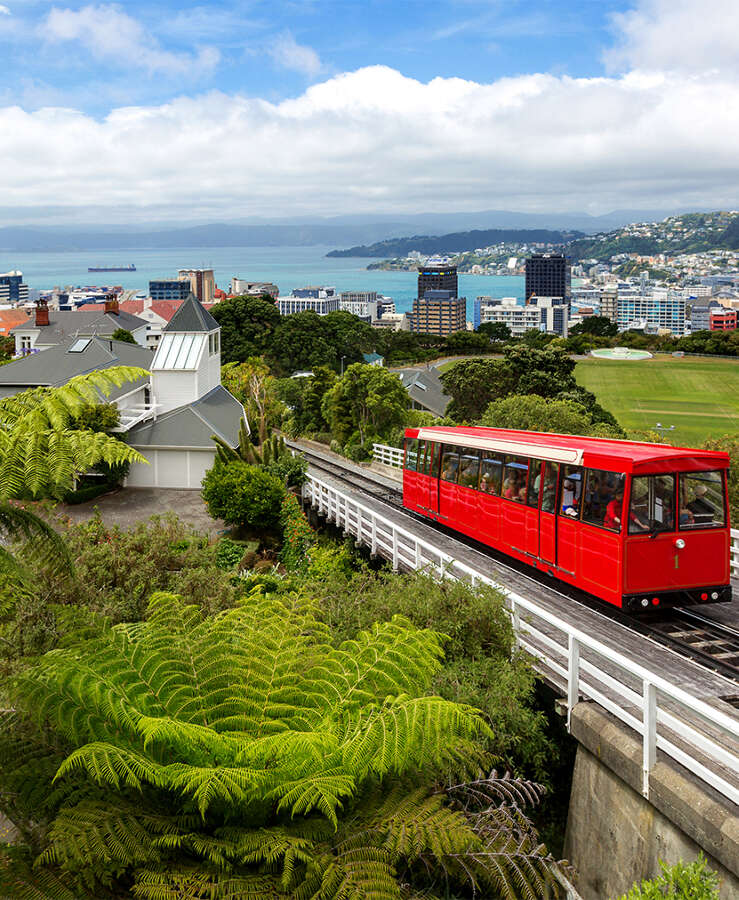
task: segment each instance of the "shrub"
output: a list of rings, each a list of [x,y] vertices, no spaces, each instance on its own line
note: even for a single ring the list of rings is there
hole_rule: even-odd
[[[293,494],[287,493],[283,501],[281,512],[281,522],[283,530],[283,547],[279,557],[281,561],[289,571],[297,572],[305,569],[308,563],[308,552],[315,539],[315,534]]]
[[[262,530],[274,529],[279,523],[280,507],[285,494],[284,486],[277,478],[258,467],[237,461],[224,465],[218,462],[207,472],[203,482],[202,494],[212,517],[221,519],[230,525]]]
[[[245,544],[234,541],[226,537],[222,537],[217,543],[216,556],[216,563],[220,569],[231,571],[236,567],[245,555]]]
[[[264,470],[275,477],[288,487],[300,487],[306,482],[306,474],[308,466],[304,457],[300,456],[292,456],[287,454],[263,466]]]
[[[662,874],[656,878],[642,881],[640,885],[634,885],[628,893],[623,895],[619,900],[718,900],[718,875],[707,867],[706,860],[701,854],[698,860],[687,865],[681,861],[671,867],[660,860]]]

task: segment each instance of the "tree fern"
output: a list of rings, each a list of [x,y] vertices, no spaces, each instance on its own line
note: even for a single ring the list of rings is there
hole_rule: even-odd
[[[448,883],[461,892],[486,889],[510,897],[542,897],[552,890],[555,864],[540,847],[518,804],[540,797],[538,786],[492,777],[437,786],[445,771],[464,775],[477,760],[473,741],[489,731],[478,711],[426,694],[441,661],[441,637],[397,617],[334,648],[313,604],[300,597],[264,596],[257,591],[235,608],[208,619],[174,595],[154,595],[146,621],[107,629],[70,647],[50,653],[15,682],[16,713],[4,725],[5,747],[13,744],[12,730],[20,725],[30,764],[24,764],[18,742],[10,765],[0,772],[0,799],[11,796],[25,778],[23,809],[43,792],[37,870],[93,894],[129,885],[134,898],[171,898],[400,898],[411,883],[429,891]],[[37,748],[30,748],[28,735],[36,735]]]

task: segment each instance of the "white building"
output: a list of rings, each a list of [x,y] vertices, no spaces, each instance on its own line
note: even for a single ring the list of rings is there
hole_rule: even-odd
[[[622,296],[620,291],[617,302],[617,314],[616,323],[621,332],[630,328],[643,328],[648,331],[668,331],[676,336],[682,336],[685,332],[686,310],[686,299],[672,291],[664,290],[656,290],[648,295]]]
[[[234,296],[261,296],[267,294],[275,299],[279,294],[279,290],[278,286],[272,283],[260,282],[250,282],[235,276],[231,278],[230,290],[230,294]]]
[[[378,318],[378,303],[377,292],[369,291],[365,292],[355,291],[341,293],[340,298],[339,309],[350,313],[371,323]]]
[[[474,328],[489,322],[497,322],[507,325],[513,336],[521,336],[531,329],[555,333],[564,337],[568,335],[568,305],[562,298],[542,297],[532,297],[527,305],[521,305],[515,297],[500,298],[478,297],[474,302]]]
[[[410,330],[410,324],[406,313],[388,312],[383,312],[382,317],[372,321],[372,327],[385,329],[395,331],[406,331]]]
[[[281,315],[287,315],[311,310],[320,315],[326,315],[331,312],[339,311],[340,305],[340,299],[334,287],[308,287],[294,290],[290,295],[278,298],[276,304]]]

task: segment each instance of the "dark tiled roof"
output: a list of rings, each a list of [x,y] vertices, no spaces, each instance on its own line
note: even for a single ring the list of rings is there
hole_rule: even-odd
[[[92,337],[86,347],[80,352],[68,352],[79,339],[75,337],[47,350],[36,352],[0,367],[0,396],[11,396],[30,387],[45,386],[60,386],[67,383],[72,377],[93,371],[120,365],[135,366],[149,370],[152,360],[152,351],[135,344]],[[129,383],[114,390],[108,399],[112,400],[131,391],[135,386],[148,382],[148,376],[134,383]]]
[[[100,335],[104,337],[110,337],[116,329],[122,328],[132,332],[147,325],[146,321],[122,310],[117,314],[94,311],[89,312],[81,311],[49,310],[50,324],[45,326],[36,326],[34,316],[30,316],[28,321],[14,327],[12,332],[38,328],[39,332],[38,342],[42,344],[60,343],[77,335],[82,336]]]
[[[450,399],[444,392],[443,385],[437,373],[434,369],[429,368],[424,370],[412,369],[396,370],[411,399],[419,406],[431,412],[437,416],[443,416]]]
[[[162,330],[166,332],[210,332],[220,327],[218,323],[196,298],[191,292],[177,310],[168,323]]]
[[[225,440],[233,447],[237,446],[240,422],[244,414],[243,406],[220,384],[198,401],[170,411],[158,417],[155,421],[149,420],[133,427],[128,433],[128,443],[138,448],[185,448],[213,450],[215,445],[210,437],[215,434]]]

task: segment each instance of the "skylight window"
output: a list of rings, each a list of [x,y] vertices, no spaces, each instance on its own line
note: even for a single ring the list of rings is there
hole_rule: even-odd
[[[164,333],[158,345],[155,358],[152,364],[152,368],[162,370],[172,370],[195,369],[204,346],[206,335],[194,333]]]
[[[77,339],[69,348],[67,352],[76,353],[80,353],[84,351],[91,342],[90,338]]]

